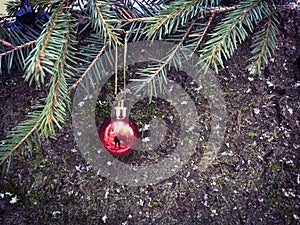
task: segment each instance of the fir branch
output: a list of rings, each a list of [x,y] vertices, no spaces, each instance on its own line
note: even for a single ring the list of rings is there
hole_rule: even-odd
[[[10,48],[14,48],[15,46],[8,42],[1,39],[0,38],[0,43],[5,46]]]
[[[159,37],[160,39],[164,36],[177,32],[178,27],[182,26],[192,19],[200,12],[201,15],[221,13],[228,12],[237,8],[235,6],[229,7],[217,7],[219,8],[212,7],[208,7],[208,2],[203,0],[191,0],[187,1],[183,0],[181,1],[176,1],[169,5],[167,9],[160,11],[159,15],[152,20],[150,18],[146,20],[150,25],[146,26],[144,33],[145,33],[148,39],[153,39]],[[211,5],[215,5],[215,2],[212,2]]]
[[[137,73],[138,76],[141,76],[141,78],[133,79],[130,80],[132,81],[141,83],[135,87],[138,93],[138,91],[139,91],[147,85],[148,86],[148,90],[149,98],[151,101],[153,95],[155,96],[157,95],[156,84],[156,79],[155,81],[156,77],[159,83],[160,91],[162,91],[163,83],[166,83],[166,76],[168,68],[166,67],[169,66],[169,68],[172,61],[173,65],[178,69],[176,55],[182,46],[185,40],[186,40],[194,25],[197,20],[198,14],[200,14],[200,12],[199,11],[195,18],[189,26],[185,33],[181,39],[181,40],[171,52],[169,53],[167,58],[161,62],[162,61],[158,60],[159,62],[155,65],[151,66],[151,68],[148,68],[140,70]]]
[[[276,42],[277,40],[276,35],[279,33],[277,25],[278,23],[274,12],[273,12],[269,14],[267,24],[266,22],[265,28],[255,33],[253,38],[254,40],[252,46],[253,50],[251,52],[253,56],[249,59],[255,61],[251,64],[249,69],[253,70],[259,74],[261,73],[261,66],[264,66],[268,64],[268,60],[271,58],[274,53],[276,46]]]
[[[26,120],[22,122],[13,129],[7,134],[7,138],[4,142],[4,144],[0,146],[0,165],[1,165],[8,159],[18,150],[21,145],[25,143],[32,134],[36,131],[39,126],[38,119],[40,112],[36,111],[28,115]]]
[[[55,125],[60,129],[62,124],[64,123],[64,119],[66,115],[67,106],[70,102],[67,85],[66,77],[72,76],[71,72],[74,68],[68,64],[68,61],[73,61],[73,55],[74,49],[72,46],[75,41],[75,37],[71,33],[71,25],[68,20],[65,20],[65,29],[64,38],[62,39],[61,46],[58,57],[54,65],[50,82],[50,88],[49,93],[46,99],[46,104],[43,110],[42,115],[39,120],[40,125],[39,129],[41,133],[41,135],[47,137],[55,134]]]
[[[61,27],[64,27],[66,18],[61,18],[64,13],[64,9],[63,4],[60,4],[53,14],[51,16],[44,30],[38,39],[36,43],[36,47],[32,50],[26,61],[25,65],[26,69],[26,75],[25,79],[30,84],[34,81],[39,85],[44,83],[44,79],[47,72],[51,72],[54,64],[58,57],[59,53],[58,51],[61,47],[61,39],[55,38],[60,31]]]
[[[123,18],[119,20],[124,23],[125,22],[140,22],[147,21],[151,21],[155,20],[155,17],[138,17],[134,18]]]
[[[118,45],[119,41],[118,33],[115,32],[115,27],[111,24],[117,24],[118,22],[117,18],[114,12],[110,11],[109,12],[110,4],[104,1],[94,0],[89,0],[87,6],[87,11],[89,14],[91,18],[91,23],[92,27],[95,31],[97,33],[101,34],[101,39],[102,37],[104,44],[106,41],[108,37],[108,40],[110,45],[114,43]]]
[[[201,58],[201,62],[205,62],[204,68],[206,72],[211,64],[214,66],[216,72],[218,72],[217,62],[224,68],[222,56],[226,59],[230,58],[235,50],[237,49],[237,43],[241,43],[245,40],[248,35],[248,33],[245,27],[251,32],[253,31],[253,24],[257,23],[263,19],[264,15],[268,14],[270,10],[267,2],[263,0],[252,0],[245,3],[241,2],[237,9],[228,13],[216,27],[210,35],[212,38],[206,42],[204,48],[199,51]]]
[[[150,24],[145,28],[144,34],[145,32],[147,39],[153,39],[159,37],[160,39],[164,36],[176,31],[179,26],[185,24],[188,20],[196,15],[197,11],[195,9],[199,8],[203,1],[203,0],[183,0],[174,2],[170,5],[169,5],[167,9],[160,11],[160,14],[152,20],[146,21]]]
[[[199,46],[201,43],[207,32],[209,27],[210,27],[212,21],[215,15],[215,13],[211,13],[213,14],[211,15],[207,24],[204,30],[200,35],[199,33],[199,37],[200,37],[191,53],[190,52],[190,57],[192,57],[192,55],[196,52],[199,47]]]
[[[32,40],[34,41],[30,41],[24,44],[17,46],[12,46],[12,49],[8,51],[1,53],[0,56],[6,56],[13,53],[14,52],[19,50],[23,48],[26,48],[36,43],[36,40]]]
[[[89,65],[88,67],[76,82],[70,87],[69,86],[69,91],[70,91],[76,88],[82,81],[94,65],[98,60],[99,58],[104,52],[107,48],[109,44],[109,43],[107,40],[106,43],[101,49],[98,53],[97,55]]]

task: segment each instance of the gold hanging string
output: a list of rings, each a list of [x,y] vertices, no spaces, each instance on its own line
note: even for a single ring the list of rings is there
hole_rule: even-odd
[[[117,97],[118,87],[118,46],[116,43],[115,52],[115,97]],[[117,105],[119,106],[119,100]]]
[[[125,37],[124,52],[124,61],[123,72],[124,88],[124,93],[123,98],[125,102],[126,96],[126,68],[127,52],[127,32]]]

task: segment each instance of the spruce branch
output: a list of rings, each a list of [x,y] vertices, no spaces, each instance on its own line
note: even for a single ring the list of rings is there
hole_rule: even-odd
[[[152,19],[148,18],[146,21],[149,25],[145,28],[144,32],[148,39],[153,39],[158,38],[160,39],[165,36],[176,32],[180,26],[182,26],[192,19],[198,14],[197,18],[201,15],[221,13],[228,12],[237,8],[235,6],[229,7],[211,7],[219,3],[212,1],[209,7],[208,1],[200,0],[183,0],[181,1],[175,1],[167,7],[167,9],[160,11],[158,16],[157,16]],[[200,14],[197,13],[200,12]]]
[[[160,11],[159,15],[152,20],[146,21],[150,24],[145,27],[144,33],[148,39],[153,39],[157,38],[162,39],[162,37],[176,31],[179,26],[185,24],[189,19],[194,17],[197,13],[198,9],[203,2],[203,0],[181,0],[174,2],[170,5],[169,5],[167,9]]]
[[[252,0],[245,3],[243,2],[238,6],[237,10],[232,11],[227,13],[225,16],[210,35],[212,37],[205,44],[204,48],[199,51],[201,58],[201,62],[204,62],[204,68],[206,72],[211,64],[214,66],[216,72],[218,72],[218,63],[224,68],[223,61],[223,57],[226,59],[230,58],[234,52],[237,48],[237,44],[243,42],[247,37],[249,32],[252,32],[254,28],[254,24],[260,21],[270,12],[268,2],[263,0]]]
[[[137,76],[140,76],[140,78],[132,79],[130,80],[134,82],[139,82],[139,84],[137,84],[135,88],[137,92],[139,91],[147,85],[149,98],[151,100],[153,96],[157,96],[157,87],[156,83],[158,80],[159,87],[161,93],[163,90],[163,84],[167,82],[167,72],[170,68],[172,62],[175,67],[175,68],[179,69],[181,60],[179,54],[178,56],[178,52],[187,38],[197,20],[197,18],[200,13],[199,11],[195,18],[189,26],[182,38],[181,40],[171,52],[170,52],[165,60],[155,60],[159,62],[158,63],[151,66],[151,68],[142,69],[137,72]]]
[[[82,81],[94,65],[98,60],[100,56],[104,53],[107,48],[109,44],[109,43],[110,42],[106,41],[105,45],[102,47],[94,59],[89,65],[88,67],[76,82],[70,87],[69,86],[69,91],[70,91],[76,88]]]
[[[40,114],[40,112],[38,111],[34,111],[28,115],[26,120],[22,122],[13,129],[12,130],[8,132],[7,137],[3,144],[0,147],[0,165],[1,165],[9,159],[18,150],[20,146],[26,142],[33,134],[37,129],[39,127],[38,118]]]
[[[87,6],[87,11],[91,18],[91,25],[95,32],[101,34],[101,37],[104,43],[105,43],[108,38],[108,40],[110,45],[113,44],[117,44],[119,43],[119,39],[118,35],[120,35],[116,32],[115,31],[114,24],[116,24],[119,22],[114,12],[109,9],[110,8],[110,4],[109,3],[105,1],[93,0],[89,0]]]
[[[0,38],[0,43],[5,46],[10,48],[14,48],[15,46],[8,42],[1,39]]]
[[[67,19],[64,28],[65,28],[64,37],[62,40],[60,49],[58,57],[55,62],[53,68],[51,72],[50,88],[49,93],[46,99],[46,103],[41,116],[39,120],[40,126],[39,128],[41,135],[47,137],[55,134],[55,126],[61,129],[61,124],[63,124],[66,115],[66,111],[70,102],[67,85],[66,78],[72,76],[72,71],[74,68],[68,63],[74,61],[74,49],[73,45],[75,41],[75,37],[71,34],[71,25]]]
[[[0,54],[0,56],[6,56],[13,53],[14,52],[18,51],[23,48],[26,48],[35,44],[36,42],[36,40],[32,40],[34,41],[30,41],[24,44],[18,46],[14,46],[11,44],[10,44],[12,49],[4,52]]]
[[[196,52],[200,45],[203,39],[207,33],[208,29],[210,26],[212,21],[215,16],[215,13],[211,13],[213,14],[211,15],[207,24],[204,30],[201,34],[197,35],[199,36],[199,39],[196,44],[194,48],[190,54],[190,57],[192,57],[192,55]]]
[[[48,71],[50,74],[55,63],[55,62],[59,57],[60,52],[57,51],[61,48],[61,42],[65,41],[57,36],[62,34],[59,32],[65,32],[61,28],[65,27],[67,20],[66,22],[67,17],[65,16],[63,4],[60,4],[55,11],[51,16],[50,19],[47,23],[45,28],[40,36],[37,41],[35,48],[31,52],[25,62],[26,74],[25,80],[30,84],[34,81],[39,85],[44,83],[44,79]]]
[[[276,18],[275,12],[271,12],[267,18],[267,23],[266,23],[264,28],[261,30],[255,33],[253,37],[254,40],[252,46],[252,50],[251,52],[253,56],[249,60],[254,62],[248,67],[253,71],[259,74],[261,73],[261,68],[262,66],[266,66],[268,64],[268,60],[271,58],[274,53],[276,46],[277,39],[276,36],[279,33],[277,25],[279,23],[277,19]]]

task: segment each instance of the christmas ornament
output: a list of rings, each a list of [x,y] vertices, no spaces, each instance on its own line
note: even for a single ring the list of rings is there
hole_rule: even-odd
[[[124,60],[123,77],[124,81],[124,85],[123,100],[119,101],[116,107],[114,107],[115,113],[115,117],[107,119],[101,126],[99,130],[99,137],[103,145],[108,152],[115,156],[119,156],[129,154],[133,149],[137,142],[138,138],[138,129],[135,123],[128,118],[127,112],[127,108],[123,106],[126,98],[126,66],[127,44],[127,37],[125,37]],[[118,88],[118,66],[117,68],[118,63],[117,58],[118,60],[118,56],[117,45],[115,51],[115,97],[118,93],[117,86]]]
[[[21,8],[19,10],[16,15],[16,20],[22,24],[26,24],[28,25],[34,22],[36,17],[36,14],[34,10],[30,4],[29,4],[28,0],[23,0],[21,4]]]
[[[115,107],[115,114],[116,114],[115,118],[110,118],[104,121],[104,123],[100,126],[99,133],[99,137],[103,145],[107,151],[111,154],[115,156],[119,156],[129,154],[132,150],[136,144],[138,139],[138,129],[135,123],[126,116],[126,107],[123,106],[123,100],[121,100],[121,106]]]

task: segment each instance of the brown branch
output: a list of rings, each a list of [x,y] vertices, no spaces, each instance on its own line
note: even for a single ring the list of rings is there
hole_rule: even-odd
[[[222,13],[232,11],[238,8],[234,6],[230,6],[232,7],[221,7],[209,9],[205,12],[212,14],[218,13]]]
[[[143,18],[139,17],[137,18],[130,18],[122,19],[119,21],[124,22],[135,22],[146,21],[153,20],[157,17],[141,17]]]
[[[197,20],[200,13],[200,11],[199,11],[192,22],[184,35],[181,40],[173,51],[166,60],[153,75],[151,75],[149,79],[145,82],[147,83],[151,83],[149,82],[154,79],[159,73],[172,59],[178,50],[182,45],[184,41],[185,41],[194,25]]]
[[[259,65],[261,61],[261,59],[263,56],[265,50],[267,46],[268,38],[270,30],[271,22],[271,17],[269,14],[268,18],[268,22],[267,25],[266,32],[265,36],[263,40],[263,46],[262,44],[261,50],[256,61],[255,62],[256,65]]]
[[[212,54],[207,58],[206,63],[206,64],[210,64],[212,60],[216,60],[218,52],[220,51],[222,45],[225,41],[228,36],[230,36],[230,35],[232,31],[247,14],[249,12],[255,8],[260,2],[256,2],[258,3],[252,5],[245,10],[244,11],[238,18],[235,22],[226,33],[215,47],[211,50]],[[225,7],[228,8],[232,8],[230,7]]]
[[[38,128],[39,124],[38,121],[35,126],[24,136],[21,140],[13,149],[14,150],[10,150],[10,152],[1,160],[0,165],[2,165],[9,157],[13,155],[16,150],[27,140],[30,135],[32,135],[33,132]]]
[[[135,14],[130,10],[126,4],[122,4],[122,7],[118,7],[117,4],[113,3],[116,9],[120,14],[121,15],[125,18],[136,18]]]
[[[15,46],[8,42],[1,39],[0,38],[0,43],[7,47],[11,48],[15,48]]]
[[[210,27],[212,21],[215,15],[215,13],[212,13],[211,17],[210,17],[208,22],[202,34],[198,35],[200,36],[200,38],[197,43],[194,49],[190,55],[190,57],[193,55],[198,48],[203,39],[207,32],[209,27]]]
[[[78,85],[84,78],[97,61],[99,58],[103,53],[109,44],[109,41],[106,42],[106,43],[101,49],[95,58],[89,66],[78,80],[70,87],[69,86],[69,91],[70,91],[76,88]]]
[[[94,3],[96,7],[96,10],[98,14],[106,29],[108,31],[109,37],[116,41],[117,41],[117,37],[113,32],[112,30],[107,23],[101,11],[98,6],[99,5],[97,1],[95,0],[94,1]]]
[[[15,51],[19,50],[19,49],[27,47],[37,42],[35,41],[37,40],[33,40],[33,41],[28,42],[19,46],[14,46],[14,48],[10,50],[0,54],[0,56],[5,56],[10,54],[14,52]]]

